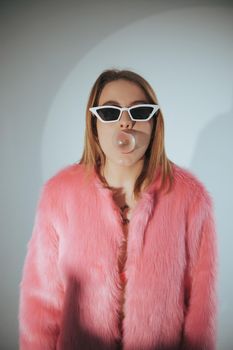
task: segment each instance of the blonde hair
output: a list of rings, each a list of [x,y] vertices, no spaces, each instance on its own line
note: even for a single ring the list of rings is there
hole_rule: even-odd
[[[91,90],[86,108],[86,126],[84,142],[84,148],[82,156],[78,164],[86,165],[87,175],[94,167],[104,186],[113,190],[107,183],[105,179],[100,172],[100,165],[104,165],[106,158],[99,144],[96,123],[97,118],[93,118],[89,109],[91,107],[98,106],[99,98],[104,87],[107,83],[121,79],[137,84],[143,91],[148,99],[148,103],[156,104],[158,103],[157,96],[148,82],[138,74],[130,70],[108,69],[102,72],[96,80]],[[164,122],[161,108],[157,111],[157,115],[153,117],[153,125],[151,139],[145,154],[144,162],[142,170],[135,182],[134,189],[134,195],[136,199],[140,196],[142,186],[149,187],[154,181],[159,169],[161,170],[161,181],[158,191],[162,191],[167,183],[169,186],[167,192],[169,192],[173,183],[172,161],[167,158],[164,143]]]

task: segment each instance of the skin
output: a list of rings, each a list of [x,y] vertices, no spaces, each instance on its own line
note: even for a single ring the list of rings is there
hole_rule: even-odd
[[[153,117],[148,121],[140,121],[136,122],[131,120],[126,110],[121,114],[121,119],[117,122],[107,124],[102,122],[97,117],[97,132],[100,145],[106,157],[106,161],[105,165],[101,170],[102,173],[110,186],[119,189],[120,194],[118,199],[122,203],[126,203],[131,207],[133,207],[134,201],[133,194],[133,190],[136,179],[140,173],[143,166],[144,156],[145,153],[150,141],[153,124]],[[122,107],[130,107],[130,106],[142,103],[148,103],[147,97],[141,88],[137,84],[122,79],[108,83],[103,89],[99,99],[99,106],[106,104],[115,105]],[[123,154],[120,150],[115,148],[112,142],[113,135],[116,131],[125,130],[125,129],[136,130],[144,133],[145,138],[144,145],[127,154]],[[108,101],[115,101],[115,103],[111,102]]]

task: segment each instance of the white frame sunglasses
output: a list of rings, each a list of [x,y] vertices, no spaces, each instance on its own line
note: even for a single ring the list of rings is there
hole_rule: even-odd
[[[153,116],[158,110],[160,108],[158,104],[139,104],[126,108],[128,107],[121,107],[110,105],[105,105],[94,107],[89,108],[89,110],[92,114],[93,115],[97,117],[101,122],[106,123],[110,123],[119,121],[121,117],[123,111],[127,111],[132,121],[146,121],[150,120]],[[111,108],[120,111],[118,119],[114,120],[109,120],[107,121],[102,119],[98,112],[100,110],[106,108]],[[153,108],[152,111],[146,119],[134,119],[132,115],[130,110],[135,109],[139,107],[151,107]]]

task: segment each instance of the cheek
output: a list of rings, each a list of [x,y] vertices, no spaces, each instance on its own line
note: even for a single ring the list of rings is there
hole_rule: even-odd
[[[153,124],[154,126],[154,121],[152,118],[150,121],[150,137],[152,136]]]
[[[108,148],[111,144],[112,131],[110,127],[110,126],[100,122],[101,121],[97,121],[97,132],[100,145],[103,150],[104,151],[108,149]]]
[[[142,122],[139,124],[138,125],[137,129],[144,133],[144,134],[148,135],[149,139],[151,136],[151,135],[153,127],[153,123],[152,119],[146,122]]]

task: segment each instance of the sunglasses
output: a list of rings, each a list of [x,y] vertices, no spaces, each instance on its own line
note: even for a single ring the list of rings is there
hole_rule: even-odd
[[[132,121],[147,121],[151,119],[159,109],[159,105],[155,104],[140,104],[138,105],[132,106],[128,108],[126,107],[122,107],[106,105],[102,106],[93,107],[89,108],[90,112],[95,116],[102,122],[106,123],[119,121],[121,117],[123,111],[127,111]]]

